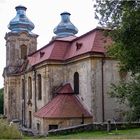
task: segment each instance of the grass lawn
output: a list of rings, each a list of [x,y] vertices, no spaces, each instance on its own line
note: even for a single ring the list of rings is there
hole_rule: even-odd
[[[46,138],[49,139],[140,139],[140,128],[136,128],[138,129],[121,130],[112,131],[109,133],[105,131],[96,131],[86,132],[82,132],[75,134],[64,135],[54,136],[50,136]]]

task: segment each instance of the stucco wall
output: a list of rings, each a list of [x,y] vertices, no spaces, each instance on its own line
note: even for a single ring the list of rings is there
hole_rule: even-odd
[[[110,120],[122,121],[124,111],[126,110],[126,106],[118,103],[117,99],[113,98],[111,98],[109,94],[108,94],[111,89],[111,83],[117,84],[121,79],[119,72],[118,62],[114,60],[105,60],[104,65],[104,89],[105,97],[104,95],[105,100],[104,98],[105,102],[104,104],[105,110],[105,120],[111,119]]]
[[[48,85],[45,86],[48,86],[49,100],[53,98],[54,96],[54,94],[53,94],[56,90],[56,89],[61,86],[65,83],[65,79],[64,81],[66,75],[65,74],[65,67],[61,64],[50,64],[52,65],[48,65]]]
[[[36,36],[32,36],[27,34],[26,32],[21,32],[23,33],[19,33],[17,37],[17,34],[12,34],[14,35],[8,34],[6,34],[6,39],[5,37],[6,41],[6,64],[7,66],[11,64],[15,66],[19,65],[20,64],[19,62],[21,58],[20,55],[21,57],[21,53],[20,46],[22,45],[26,45],[27,47],[27,54],[30,54],[36,51],[37,47],[37,41]]]
[[[70,62],[67,66],[66,64],[65,77],[65,81],[71,83],[72,88],[74,88],[74,73],[77,72],[78,72],[79,76],[79,93],[78,95],[85,106],[88,110],[88,111],[92,112],[92,104],[93,96],[90,83],[91,81],[91,63],[90,59],[84,59],[77,62],[71,63]]]
[[[65,128],[71,126],[73,126],[81,124],[82,120],[81,118],[65,118],[59,119],[61,118],[56,119],[58,118],[54,119],[56,118],[52,119],[46,118],[47,119],[43,118],[45,119],[38,118],[35,118],[35,121],[36,123],[34,123],[34,131],[39,133],[42,134],[47,134],[49,129],[49,125],[58,125],[58,128]],[[92,123],[92,118],[84,118],[84,122],[85,124],[90,123]],[[41,123],[40,124],[40,132],[38,132],[37,127],[37,123]]]
[[[19,119],[20,117],[20,109],[21,111],[20,104],[20,87],[19,89],[20,85],[20,78],[17,76],[13,77],[5,77],[5,82],[4,97],[4,112],[8,119],[9,120],[15,119]]]
[[[102,121],[102,94],[101,96],[102,90],[102,85],[101,80],[102,82],[101,66],[101,58],[92,58],[91,61],[91,77],[90,82],[91,82],[90,84],[92,89],[93,99],[92,106],[94,118],[94,121],[100,121],[98,122]]]
[[[106,121],[109,119],[113,120],[114,119],[118,120],[119,121],[121,120],[123,116],[122,115],[123,111],[127,110],[126,109],[125,105],[120,105],[116,99],[115,98],[111,98],[109,94],[108,94],[111,89],[110,90],[111,84],[112,83],[113,83],[117,84],[120,80],[119,70],[118,63],[116,60],[107,59],[97,58],[93,58],[92,61],[92,71],[91,71],[93,79],[92,77],[91,80],[91,85],[93,93],[95,96],[94,98],[95,100],[93,104],[93,111],[95,115],[95,121],[99,122],[103,121],[103,109],[104,111],[104,121]]]

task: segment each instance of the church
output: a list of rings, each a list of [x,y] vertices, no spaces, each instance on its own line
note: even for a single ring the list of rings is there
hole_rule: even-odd
[[[104,31],[109,29],[98,27],[78,37],[75,35],[78,33],[78,29],[73,25],[70,19],[70,13],[66,12],[61,13],[61,22],[55,27],[53,31],[55,35],[50,40],[50,42],[41,48],[37,50],[37,41],[38,35],[32,32],[35,26],[26,15],[26,7],[20,5],[15,7],[17,14],[10,22],[8,26],[9,32],[5,34],[6,46],[6,65],[3,72],[4,82],[4,114],[9,121],[16,119],[20,121],[22,126],[40,134],[46,134],[49,130],[90,123],[97,122],[103,122],[114,119],[120,122],[123,118],[123,112],[126,108],[119,104],[116,99],[111,98],[108,93],[110,90],[110,83],[116,83],[124,78],[127,78],[127,75],[123,76],[118,67],[118,62],[107,55],[106,47],[113,42],[112,40],[104,35]]]

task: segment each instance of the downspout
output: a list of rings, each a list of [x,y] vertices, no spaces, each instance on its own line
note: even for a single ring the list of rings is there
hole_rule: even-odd
[[[23,115],[24,113],[23,118],[24,116],[23,121],[23,125],[26,126],[26,122],[25,124],[26,120],[25,122],[26,114],[26,103],[25,99],[26,101],[25,88],[25,73],[24,71],[24,76],[23,87],[24,85],[23,90],[23,97],[24,95],[23,100],[24,100],[23,105],[24,110],[22,111],[24,112]]]
[[[105,113],[104,109],[105,111],[104,106],[104,63],[105,61],[103,56],[101,59],[101,76],[102,80],[101,78],[102,86],[102,122],[106,121],[105,120]]]

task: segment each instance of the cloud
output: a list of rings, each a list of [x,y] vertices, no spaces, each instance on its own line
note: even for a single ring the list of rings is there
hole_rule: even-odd
[[[0,3],[4,3],[8,0],[0,0]]]

